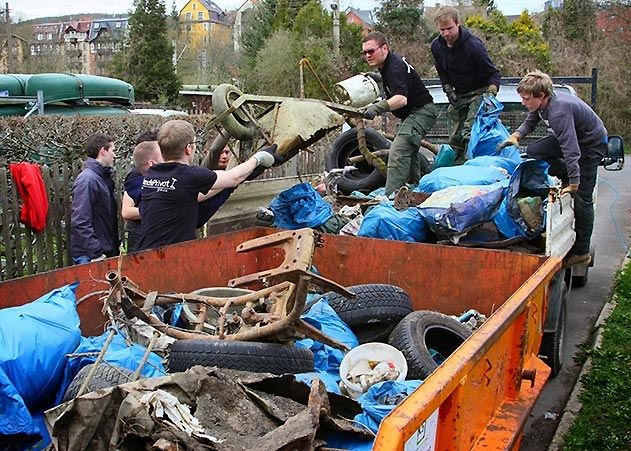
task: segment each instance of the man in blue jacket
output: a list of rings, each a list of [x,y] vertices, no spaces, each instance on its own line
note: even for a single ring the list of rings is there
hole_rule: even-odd
[[[441,35],[432,42],[431,48],[437,72],[450,104],[447,113],[449,143],[457,153],[457,162],[463,162],[470,138],[472,125],[481,103],[481,95],[487,93],[493,95],[497,94],[502,76],[491,60],[482,41],[459,23],[459,12],[455,7],[446,6],[438,9],[434,17],[435,22]]]
[[[118,255],[119,247],[117,203],[114,191],[114,182],[112,175],[115,157],[115,148],[114,139],[110,136],[99,132],[87,138],[86,145],[87,160],[82,171],[75,180],[72,190],[70,249],[74,264],[86,263],[92,260]]]

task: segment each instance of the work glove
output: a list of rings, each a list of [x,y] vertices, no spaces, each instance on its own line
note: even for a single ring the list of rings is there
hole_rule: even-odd
[[[499,144],[498,143],[497,150],[500,150],[510,146],[514,146],[518,147],[521,137],[520,133],[514,132],[503,142]]]
[[[277,163],[277,160],[282,160],[282,157],[274,155],[277,148],[277,143],[256,152],[253,156],[257,162],[257,167],[261,167],[268,168],[272,166]]]
[[[107,258],[105,254],[103,254],[99,256],[91,259],[90,261],[93,262],[104,260],[106,258]]]
[[[457,102],[458,98],[452,85],[447,84],[442,85],[443,91],[445,93],[450,104],[453,105]]]
[[[561,195],[568,193],[572,195],[573,194],[574,194],[578,191],[579,185],[577,184],[570,184],[561,189]]]
[[[497,95],[498,91],[498,87],[495,85],[489,85],[486,90],[485,93],[485,94],[489,94],[495,96]]]
[[[382,83],[382,76],[380,72],[370,72],[365,74],[372,79],[377,83]]]
[[[390,111],[390,107],[386,99],[373,103],[359,110],[360,113],[364,119],[374,119],[377,115],[381,115],[385,112]]]

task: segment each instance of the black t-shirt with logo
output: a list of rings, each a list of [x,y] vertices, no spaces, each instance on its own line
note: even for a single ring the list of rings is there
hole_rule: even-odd
[[[413,67],[403,58],[391,52],[389,52],[380,71],[386,96],[388,99],[398,94],[407,97],[407,104],[405,107],[391,111],[393,115],[402,120],[406,119],[413,109],[433,102],[432,96],[423,83],[420,77]]]
[[[198,194],[208,192],[216,182],[217,176],[215,172],[205,168],[173,162],[152,165],[145,176],[141,192],[140,214],[141,218],[141,236],[139,244],[139,250],[149,249],[194,239],[199,214],[198,203]]]

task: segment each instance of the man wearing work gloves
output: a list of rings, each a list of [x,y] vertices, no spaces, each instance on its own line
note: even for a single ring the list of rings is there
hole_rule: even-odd
[[[436,122],[436,110],[431,96],[414,68],[401,57],[389,51],[389,46],[385,35],[380,32],[371,32],[363,39],[362,53],[371,68],[377,68],[381,75],[386,98],[363,108],[362,116],[367,119],[371,119],[385,112],[389,111],[402,121],[389,151],[385,193],[389,195],[408,183],[417,184],[420,178],[420,162],[418,154],[420,143]]]
[[[459,23],[459,13],[456,8],[449,6],[438,8],[434,18],[440,34],[432,43],[431,49],[435,62],[436,69],[450,104],[447,111],[449,143],[457,153],[456,161],[460,163],[464,161],[474,119],[480,106],[483,94],[497,95],[502,76],[491,60],[482,41]]]
[[[210,197],[219,190],[235,187],[242,182],[259,166],[270,167],[274,165],[276,144],[256,153],[245,162],[227,171],[215,171],[205,168],[191,165],[196,148],[196,140],[194,128],[189,122],[181,120],[171,120],[162,125],[158,133],[158,141],[164,162],[150,167],[145,176],[141,191],[140,215],[141,219],[141,236],[138,250],[143,250],[194,239],[199,215],[198,202]]]
[[[558,177],[565,183],[562,193],[570,193],[574,196],[576,241],[563,263],[567,266],[591,262],[590,244],[594,220],[593,192],[596,184],[598,166],[606,152],[607,140],[607,132],[602,121],[587,104],[577,97],[564,93],[554,93],[552,81],[548,75],[539,71],[534,71],[527,74],[520,82],[517,89],[528,112],[526,119],[520,126],[500,147],[517,146],[520,140],[533,131],[539,122],[543,121],[554,134],[529,145],[526,151],[529,157],[547,161],[550,165],[550,174]]]

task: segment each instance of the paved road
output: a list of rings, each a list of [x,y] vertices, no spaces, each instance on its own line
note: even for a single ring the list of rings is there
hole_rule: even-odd
[[[595,266],[590,269],[588,282],[585,287],[572,289],[568,305],[568,323],[566,333],[566,352],[562,371],[556,378],[549,380],[525,427],[521,451],[540,451],[546,449],[552,439],[570,393],[578,377],[581,366],[573,360],[579,353],[581,344],[591,342],[595,322],[604,304],[609,300],[616,271],[620,267],[625,255],[625,250],[616,231],[613,218],[617,221],[623,238],[627,243],[631,232],[631,184],[628,177],[629,169],[616,172],[606,171],[600,168],[599,179],[597,210],[593,240],[596,246]],[[558,414],[557,419],[545,419],[545,413]],[[619,196],[617,200],[616,190]]]

